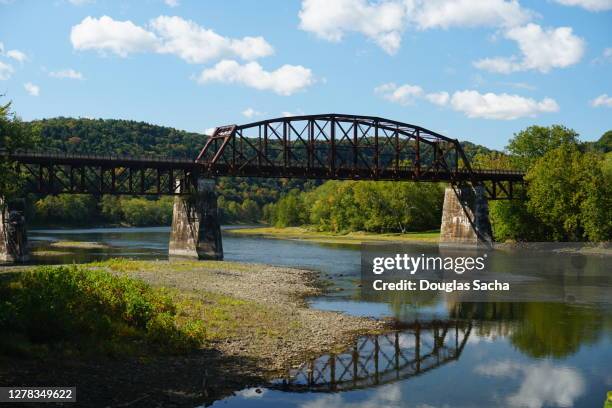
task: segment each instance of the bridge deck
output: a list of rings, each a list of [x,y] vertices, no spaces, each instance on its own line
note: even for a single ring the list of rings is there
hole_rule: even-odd
[[[524,173],[519,171],[488,169],[476,169],[411,166],[394,166],[380,167],[374,172],[367,166],[344,167],[338,166],[332,169],[325,166],[305,166],[298,164],[283,166],[270,165],[264,162],[256,163],[244,163],[238,166],[227,163],[200,163],[190,159],[169,157],[74,154],[53,152],[23,151],[8,155],[9,160],[15,161],[26,175],[33,191],[46,194],[73,193],[83,194],[170,195],[190,194],[198,189],[197,179],[201,177],[219,177],[223,176],[246,177],[364,180],[412,181],[423,182],[484,182],[491,199],[512,198],[513,183],[523,183]]]

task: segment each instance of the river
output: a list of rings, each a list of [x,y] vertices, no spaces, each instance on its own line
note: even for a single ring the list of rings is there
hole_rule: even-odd
[[[291,266],[319,270],[336,285],[329,294],[310,301],[312,307],[374,317],[394,316],[401,322],[401,331],[379,336],[367,336],[359,339],[351,349],[339,354],[322,356],[287,372],[287,377],[265,387],[242,390],[234,396],[216,402],[213,407],[360,407],[530,407],[603,407],[607,391],[612,390],[612,310],[609,305],[582,303],[471,303],[453,304],[436,297],[415,302],[393,296],[377,298],[363,295],[355,283],[359,278],[361,257],[359,247],[319,244],[294,240],[281,240],[231,235],[224,229],[223,242],[226,260]],[[29,231],[30,239],[40,246],[53,241],[81,241],[106,243],[110,248],[92,249],[53,249],[65,253],[52,257],[34,258],[35,263],[84,262],[116,256],[150,259],[165,259],[167,255],[169,228],[111,228]]]

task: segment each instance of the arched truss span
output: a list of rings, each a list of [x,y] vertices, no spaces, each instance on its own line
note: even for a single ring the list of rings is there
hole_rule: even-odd
[[[522,182],[523,173],[510,171],[473,169],[459,141],[418,126],[378,117],[341,114],[320,114],[277,118],[245,124],[219,127],[207,141],[195,162],[203,164],[205,175],[216,176],[292,177],[319,179],[447,181],[452,183],[471,182]]]

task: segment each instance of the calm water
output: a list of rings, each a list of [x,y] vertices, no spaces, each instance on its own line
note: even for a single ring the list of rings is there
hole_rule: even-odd
[[[317,269],[333,279],[338,289],[330,295],[310,301],[313,307],[375,317],[394,316],[403,323],[400,331],[378,336],[364,336],[342,354],[321,356],[287,372],[285,377],[266,387],[243,390],[236,395],[216,402],[215,407],[382,407],[548,407],[603,407],[606,393],[612,389],[612,311],[609,306],[594,304],[498,303],[458,303],[439,297],[413,302],[396,296],[376,298],[362,296],[355,284],[360,272],[360,252],[358,247],[331,246],[296,241],[238,237],[223,233],[226,260],[275,264]],[[69,253],[51,258],[44,258],[44,262],[79,262],[116,256],[161,259],[166,257],[169,228],[131,228],[125,229],[44,230],[31,231],[29,237],[39,245],[56,240],[102,242],[111,245],[110,249],[84,250],[55,249]],[[589,257],[588,262],[607,262],[597,257]]]

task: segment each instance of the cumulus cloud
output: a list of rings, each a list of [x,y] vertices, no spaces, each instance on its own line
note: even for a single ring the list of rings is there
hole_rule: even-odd
[[[49,72],[49,76],[54,78],[63,79],[70,79],[83,80],[84,78],[81,72],[79,72],[73,69],[64,69],[62,70]]]
[[[586,9],[590,11],[603,11],[612,9],[612,0],[555,0],[557,3],[568,6],[578,6]]]
[[[392,102],[404,105],[410,105],[422,99],[439,106],[449,106],[454,110],[461,112],[471,118],[480,118],[510,120],[522,117],[531,117],[542,113],[559,111],[559,107],[555,100],[549,98],[545,98],[539,101],[517,95],[488,93],[482,94],[474,90],[466,90],[454,92],[452,96],[446,91],[427,93],[418,85],[387,83],[374,88],[375,93]]]
[[[241,39],[234,39],[223,37],[212,30],[201,27],[194,22],[177,17],[160,16],[150,22],[150,26],[160,38],[160,43],[157,48],[157,52],[174,54],[190,63],[203,63],[217,58],[228,57],[238,57],[245,60],[252,60],[271,55],[274,51],[271,45],[262,37],[245,37]]]
[[[168,6],[173,8],[179,6],[179,0],[164,0],[164,3]]]
[[[501,0],[424,0],[412,1],[408,0],[407,4],[412,20],[420,29],[462,27],[475,27],[479,26],[500,27],[510,27],[526,23],[532,17],[532,12],[521,7],[518,1],[514,0],[509,1]]]
[[[302,109],[298,109],[294,112],[288,111],[284,111],[280,114],[284,117],[286,117],[301,116],[305,114],[303,110]]]
[[[585,44],[583,39],[573,34],[571,27],[564,27],[545,29],[538,25],[532,23],[524,26],[516,27],[506,30],[504,36],[509,39],[516,41],[522,54],[520,58],[516,56],[487,58],[476,61],[474,65],[480,69],[506,74],[517,71],[536,70],[544,73],[548,72],[553,68],[563,68],[578,63],[584,54]]]
[[[6,52],[6,56],[15,60],[21,63],[27,60],[27,56],[24,52],[14,49],[16,50],[10,50]]]
[[[240,39],[235,39],[224,37],[209,29],[204,28],[192,21],[183,19],[179,17],[160,16],[150,21],[147,29],[128,21],[118,21],[106,16],[99,18],[87,17],[80,23],[72,27],[71,34],[71,41],[74,48],[78,50],[96,50],[103,53],[110,52],[125,58],[129,53],[144,52],[152,52],[173,54],[190,63],[202,63],[215,59],[226,57],[236,57],[246,60],[251,60],[271,55],[274,51],[271,45],[262,37],[244,37]]]
[[[523,364],[510,361],[501,361],[487,365],[479,365],[474,369],[477,373],[493,377],[506,378],[521,378],[521,383],[518,391],[506,397],[506,404],[512,407],[540,408],[547,406],[569,407],[574,405],[575,400],[585,392],[585,382],[581,374],[576,369],[564,366],[554,365],[548,362],[544,362],[532,364]]]
[[[299,16],[301,29],[313,33],[320,38],[334,42],[340,42],[346,33],[351,32],[361,33],[374,42],[389,54],[394,54],[399,50],[403,31],[409,26],[422,30],[438,28],[489,26],[494,27],[508,27],[526,23],[531,17],[531,12],[522,8],[517,0],[388,0],[375,2],[368,0],[338,0],[331,2],[324,0],[303,0]]]
[[[327,0],[303,0],[301,9],[299,13],[300,22],[299,27],[303,30],[311,32],[323,39],[335,42],[341,41],[345,33],[351,31],[360,32],[375,42],[389,54],[395,54],[400,46],[402,32],[405,26],[406,9],[400,1],[388,1],[373,3],[366,0],[339,0],[331,2]]]
[[[478,118],[510,120],[525,117],[534,117],[541,113],[557,112],[559,107],[556,101],[550,98],[545,98],[540,101],[515,95],[503,93],[502,94],[488,93],[482,94],[473,90],[458,91],[454,93],[450,101],[452,108],[457,111],[464,113],[470,118]]]
[[[395,383],[378,387],[364,399],[358,400],[353,400],[342,393],[321,395],[301,405],[301,408],[376,408],[380,407],[393,408],[398,408],[405,407],[406,403],[402,399],[402,390],[399,384]],[[424,406],[419,405],[419,408]]]
[[[257,116],[261,116],[262,114],[262,112],[260,112],[250,107],[241,112],[243,115],[248,118],[252,118]]]
[[[252,62],[242,65],[233,60],[222,60],[213,67],[208,69],[204,69],[196,79],[197,83],[204,84],[210,82],[233,83],[240,84],[260,90],[269,90],[281,95],[287,96],[311,86],[315,82],[311,70],[299,65],[284,65],[273,71],[265,71],[260,64],[256,62]]]
[[[78,24],[72,27],[70,37],[73,48],[77,50],[96,50],[103,53],[110,52],[125,58],[130,53],[151,51],[155,50],[158,44],[158,38],[152,33],[136,25],[130,21],[117,21],[107,16],[103,16],[99,19],[88,16]]]
[[[414,103],[416,99],[423,95],[423,90],[420,86],[407,84],[398,86],[396,83],[387,83],[374,88],[375,93],[392,102],[401,104],[402,105],[409,105]]]
[[[12,75],[14,71],[13,67],[9,64],[0,61],[0,80],[8,80]]]
[[[428,101],[434,104],[441,106],[446,106],[450,99],[449,93],[447,92],[438,92],[436,93],[432,93],[428,94],[425,96]]]
[[[604,93],[600,95],[591,101],[591,106],[596,107],[612,107],[612,97]]]
[[[24,84],[24,87],[27,93],[32,96],[39,96],[40,92],[40,88],[36,85],[30,82],[28,82]]]

